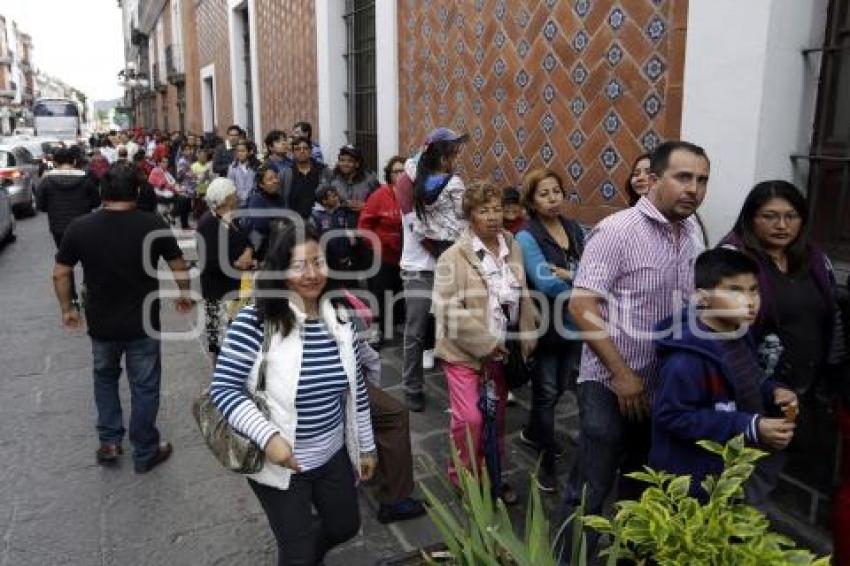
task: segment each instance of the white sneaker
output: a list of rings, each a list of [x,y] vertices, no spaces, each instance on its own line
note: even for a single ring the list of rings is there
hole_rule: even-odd
[[[434,368],[435,364],[435,358],[434,349],[428,350],[423,350],[423,358],[422,365],[423,363],[423,368],[429,370]]]

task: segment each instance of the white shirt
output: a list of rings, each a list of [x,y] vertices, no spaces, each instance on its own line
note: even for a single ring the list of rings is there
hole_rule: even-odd
[[[107,160],[111,164],[115,163],[118,158],[118,152],[116,148],[109,146],[104,146],[99,148],[101,153]]]
[[[477,235],[473,234],[472,241],[473,252],[480,258],[484,278],[488,289],[488,302],[490,313],[489,323],[490,329],[500,335],[504,335],[509,325],[516,323],[518,319],[521,288],[506,260],[509,254],[509,250],[503,234],[499,234],[498,239],[499,244],[498,257],[489,250]]]
[[[413,229],[419,221],[414,210],[409,213],[402,215],[402,227],[403,243],[400,261],[400,269],[407,271],[434,271],[436,267],[436,260],[421,244],[421,236]],[[417,163],[415,159],[411,158],[405,164],[405,169],[411,180],[415,179]]]

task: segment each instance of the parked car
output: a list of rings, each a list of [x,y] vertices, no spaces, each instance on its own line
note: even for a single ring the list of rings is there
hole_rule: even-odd
[[[34,160],[32,155],[28,149],[21,145],[0,145],[0,186],[5,188],[9,196],[13,212],[17,218],[23,215],[35,216],[37,210],[36,206],[35,191],[38,179],[39,163]]]
[[[13,212],[10,196],[6,187],[0,187],[0,245],[11,242],[15,240],[15,218]]]

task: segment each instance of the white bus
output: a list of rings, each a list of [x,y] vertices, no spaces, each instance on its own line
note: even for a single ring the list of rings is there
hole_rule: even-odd
[[[77,104],[74,100],[58,99],[38,99],[33,107],[33,124],[36,136],[47,137],[53,137],[63,141],[71,141],[76,144],[81,133],[81,127],[80,112]]]

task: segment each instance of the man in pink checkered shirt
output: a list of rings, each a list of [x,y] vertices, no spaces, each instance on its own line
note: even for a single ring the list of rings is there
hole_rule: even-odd
[[[569,309],[578,329],[586,334],[577,390],[580,419],[579,447],[576,462],[568,483],[562,511],[565,520],[580,501],[583,484],[587,486],[586,513],[599,514],[617,478],[617,472],[626,473],[640,468],[646,463],[650,440],[649,405],[656,375],[656,363],[652,334],[655,325],[671,315],[688,301],[693,290],[693,263],[701,247],[694,236],[698,227],[693,215],[705,197],[710,165],[704,149],[687,142],[671,141],[660,145],[651,155],[651,187],[648,195],[640,199],[635,206],[604,219],[589,234],[575,281]],[[639,496],[640,484],[623,477],[619,485],[619,499]],[[587,547],[592,552],[596,539],[592,536]]]

